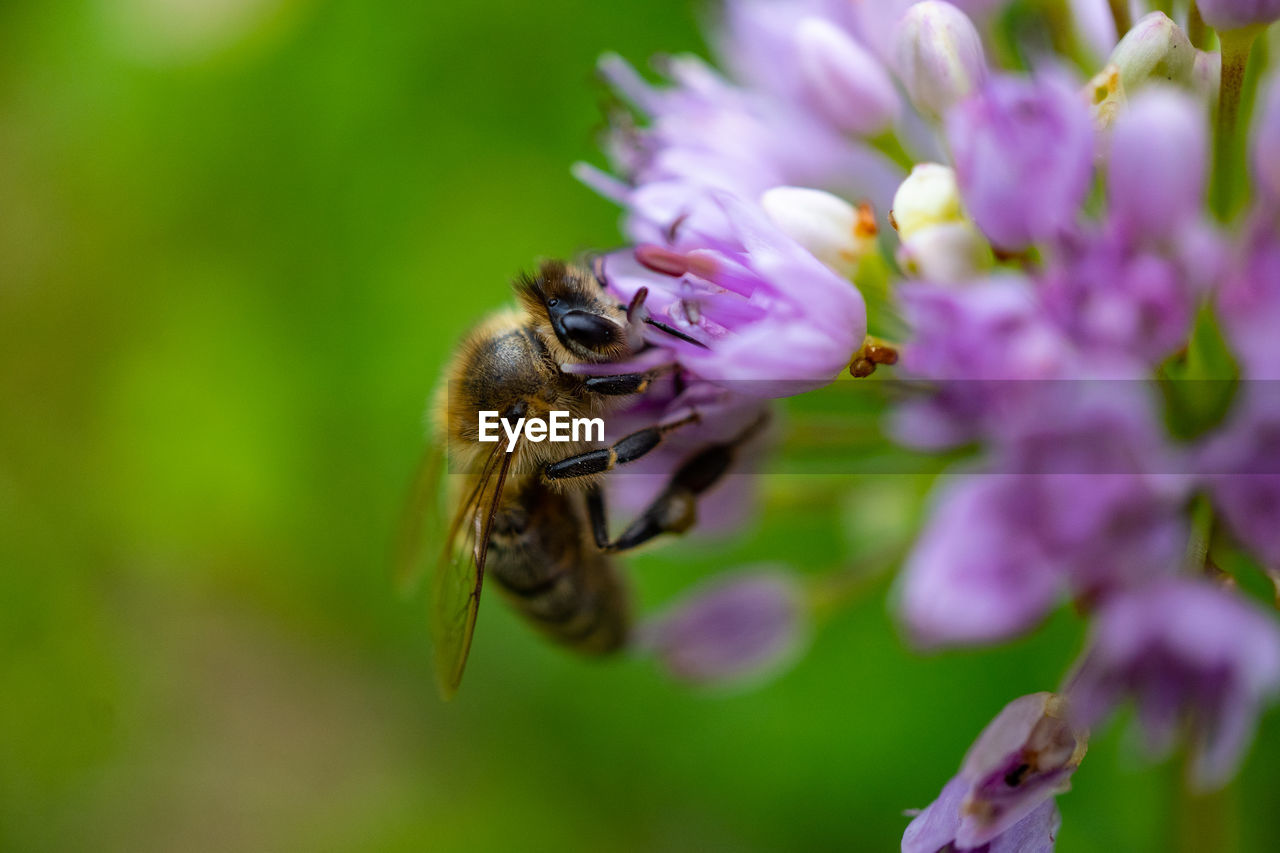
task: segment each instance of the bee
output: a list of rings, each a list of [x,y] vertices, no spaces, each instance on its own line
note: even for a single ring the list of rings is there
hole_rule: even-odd
[[[516,610],[541,634],[578,652],[600,656],[624,647],[633,621],[626,586],[613,556],[666,533],[684,532],[695,522],[697,498],[725,474],[744,435],[697,451],[679,466],[664,489],[616,539],[610,539],[601,476],[650,452],[672,431],[698,421],[698,412],[690,411],[632,433],[608,446],[591,442],[536,443],[519,436],[509,451],[506,442],[479,442],[479,413],[496,411],[511,422],[564,410],[574,417],[596,417],[615,410],[646,390],[658,371],[589,376],[564,371],[564,365],[624,362],[645,349],[645,325],[702,347],[699,341],[648,316],[643,307],[647,292],[642,288],[628,306],[610,297],[603,272],[550,260],[513,283],[518,308],[495,313],[466,336],[455,354],[433,404],[435,442],[420,470],[406,514],[397,566],[404,583],[432,572],[430,608],[436,672],[442,694],[449,699],[459,687],[471,645],[483,583],[488,575]],[[432,540],[444,544],[434,562],[428,546]],[[453,480],[454,494],[441,487],[442,480]],[[440,503],[455,505],[451,513],[440,512]],[[447,467],[461,476],[442,477]],[[447,516],[447,525],[431,527]]]

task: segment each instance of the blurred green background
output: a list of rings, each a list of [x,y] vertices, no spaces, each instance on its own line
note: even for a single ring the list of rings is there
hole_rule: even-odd
[[[1067,613],[1022,643],[990,652],[918,657],[904,648],[887,613],[887,580],[828,621],[797,669],[755,692],[707,696],[678,688],[642,661],[583,662],[542,645],[491,594],[485,600],[467,681],[457,701],[443,706],[432,688],[423,608],[393,595],[385,559],[422,439],[423,404],[457,335],[507,297],[506,280],[535,259],[617,244],[616,211],[569,178],[569,163],[594,154],[602,91],[591,73],[596,55],[611,48],[638,62],[659,51],[704,50],[698,25],[707,10],[683,0],[477,4],[295,0],[103,0],[0,3],[0,804],[0,846],[7,850],[895,850],[909,809],[929,803],[982,726],[1010,698],[1056,685],[1080,642],[1080,624]],[[1166,850],[1186,814],[1218,816],[1243,849],[1267,849],[1280,820],[1273,806],[1280,726],[1266,728],[1239,784],[1219,801],[1186,804],[1171,766],[1145,766],[1119,725],[1099,734],[1068,796],[1060,850]],[[763,518],[726,545],[673,542],[631,561],[640,600],[652,607],[714,571],[766,559],[820,572],[877,546],[880,496],[916,491],[917,477],[773,477]]]

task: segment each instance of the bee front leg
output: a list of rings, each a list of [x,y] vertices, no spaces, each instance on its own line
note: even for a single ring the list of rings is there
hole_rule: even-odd
[[[646,390],[653,377],[652,373],[632,373],[616,375],[592,377],[584,380],[584,388],[591,393],[609,396],[623,396],[640,393]]]
[[[707,446],[690,457],[678,468],[667,486],[616,540],[609,541],[603,497],[597,486],[587,494],[587,506],[597,547],[604,551],[617,553],[635,548],[665,533],[683,533],[696,522],[698,498],[718,482],[734,463],[738,449],[768,423],[766,414],[729,442]]]
[[[599,474],[640,458],[658,446],[666,434],[680,427],[696,422],[700,417],[695,411],[677,420],[645,428],[625,436],[610,447],[584,452],[547,465],[543,470],[543,476],[549,480],[568,479]]]

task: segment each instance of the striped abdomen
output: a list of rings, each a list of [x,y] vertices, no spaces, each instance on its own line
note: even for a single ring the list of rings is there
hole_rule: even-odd
[[[513,489],[494,525],[486,573],[524,617],[550,638],[583,653],[598,654],[614,651],[626,643],[630,619],[630,607],[620,574],[611,560],[585,541],[583,515],[573,496],[549,491],[535,476]]]

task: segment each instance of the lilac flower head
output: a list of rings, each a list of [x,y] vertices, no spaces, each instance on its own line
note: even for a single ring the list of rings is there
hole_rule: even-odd
[[[1069,788],[1069,780],[1086,752],[1085,738],[1070,727],[1060,696],[1042,692],[1015,699],[985,728],[967,754],[959,772],[945,787],[937,800],[917,816],[903,836],[903,851],[936,853],[951,844],[958,850],[970,850],[991,844],[990,850],[1051,849],[1058,822],[1053,797]],[[1014,846],[1014,839],[1028,846]]]
[[[1094,158],[1094,134],[1092,120],[1085,104],[1065,81],[1054,77],[1027,78],[995,76],[976,94],[947,114],[946,129],[965,205],[982,231],[999,247],[1014,252],[1056,235],[1075,221],[1077,212],[1088,191]]]
[[[1199,9],[1205,22],[1216,29],[1223,30],[1231,30],[1259,24],[1267,24],[1280,19],[1280,0],[1199,0]]]
[[[753,200],[775,186],[800,186],[824,189],[851,199],[868,199],[885,210],[901,173],[885,156],[852,139],[806,108],[760,91],[738,88],[695,57],[677,57],[666,63],[672,87],[652,87],[618,56],[605,56],[600,68],[613,87],[650,121],[640,129],[627,122],[616,122],[608,147],[613,166],[623,175],[621,181],[580,163],[574,172],[582,181],[626,208],[624,230],[629,240],[694,248],[702,246],[705,238],[725,239],[730,233],[720,207],[710,195],[718,190]]]
[[[784,667],[793,660],[807,638],[807,625],[803,590],[792,574],[770,567],[738,571],[730,577],[705,584],[663,614],[654,618],[640,628],[639,647],[652,654],[673,678],[702,685],[724,685],[755,679]]]
[[[847,364],[866,336],[866,307],[857,289],[783,233],[758,209],[725,194],[714,195],[733,235],[729,241],[708,241],[709,248],[680,252],[656,246],[641,246],[635,253],[648,270],[612,260],[606,267],[611,288],[625,302],[641,287],[651,288],[647,305],[654,317],[704,344],[700,347],[669,337],[654,336],[653,342],[671,348],[681,365],[697,377],[717,383],[736,382],[739,391],[767,396],[788,396],[828,384]]]
[[[1092,727],[1129,694],[1138,705],[1138,715],[1152,752],[1167,752],[1184,721],[1192,724],[1195,747],[1192,780],[1202,787],[1214,787],[1226,781],[1233,773],[1249,741],[1260,705],[1280,689],[1280,631],[1273,620],[1239,596],[1204,581],[1178,578],[1155,583],[1111,599],[1097,613],[1088,650],[1067,688],[1073,724],[1083,728]]]
[[[1190,96],[1167,87],[1140,92],[1115,121],[1111,140],[1108,176],[1108,199],[1110,212],[1133,236],[1150,241],[1165,239],[1177,234],[1183,224],[1197,216],[1202,206],[1207,170],[1208,144],[1204,108]]]

